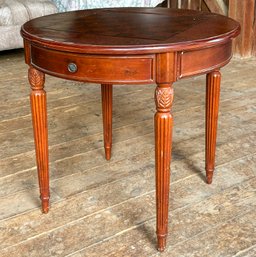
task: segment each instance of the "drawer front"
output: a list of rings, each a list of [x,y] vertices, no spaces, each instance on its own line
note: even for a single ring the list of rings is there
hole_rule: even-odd
[[[213,70],[221,67],[228,63],[232,56],[232,44],[230,40],[228,43],[209,48],[204,49],[185,52],[181,52],[179,55],[179,78],[181,78],[209,72]]]
[[[154,81],[155,67],[154,55],[128,56],[116,56],[92,55],[68,53],[41,48],[31,45],[31,64],[36,68],[46,73],[63,78],[88,82],[121,84],[124,83],[130,84],[151,83]]]

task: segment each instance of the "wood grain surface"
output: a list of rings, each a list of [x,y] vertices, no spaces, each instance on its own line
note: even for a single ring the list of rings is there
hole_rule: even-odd
[[[87,84],[86,90],[80,90],[86,86],[82,83],[57,79],[46,75],[47,82],[45,86],[48,93],[48,116],[51,181],[50,185],[52,209],[47,215],[41,214],[37,178],[29,101],[30,88],[26,76],[27,68],[24,63],[22,50],[0,53],[0,114],[1,118],[0,123],[0,200],[0,255],[6,257],[70,256],[74,257],[89,256],[160,256],[155,249],[155,188],[153,116],[155,112],[154,95],[156,85],[142,85],[138,87],[118,85],[114,86],[113,119],[113,153],[109,164],[105,161],[102,128],[102,113],[100,85]],[[168,230],[172,232],[168,239],[168,246],[162,256],[223,256],[254,257],[256,252],[255,231],[255,213],[256,163],[255,76],[256,63],[255,59],[240,60],[235,58],[228,66],[222,69],[222,87],[221,91],[216,166],[216,171],[213,182],[210,186],[204,183],[204,140],[205,76],[180,81],[174,84],[175,96],[173,104],[174,121],[172,167],[169,224]]]
[[[213,44],[224,42],[237,35],[239,31],[239,24],[235,21],[226,17],[211,13],[200,12],[189,10],[177,10],[165,8],[119,8],[117,9],[107,9],[87,10],[63,13],[35,19],[23,25],[21,33],[23,37],[34,43],[43,42],[44,46],[65,51],[71,51],[80,53],[115,54],[149,53],[166,52],[166,50],[186,50]]]

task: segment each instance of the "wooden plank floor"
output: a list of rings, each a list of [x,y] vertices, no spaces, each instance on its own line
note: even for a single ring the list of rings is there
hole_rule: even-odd
[[[205,182],[204,163],[204,114],[205,76],[180,81],[175,84],[175,98],[173,111],[175,120],[170,202],[170,217],[168,247],[162,255],[156,251],[155,216],[153,116],[154,112],[154,85],[130,86],[114,86],[113,153],[111,161],[107,162],[103,155],[100,91],[99,85],[85,84],[62,80],[47,76],[46,81],[46,89],[48,93],[48,109],[51,182],[51,208],[48,215],[41,214],[39,201],[31,120],[28,97],[27,68],[23,61],[23,50],[0,53],[0,209],[0,257],[87,256],[132,256],[141,257],[156,256],[189,257],[194,256],[207,257],[256,257],[256,114],[256,59],[233,60],[223,71],[217,154],[217,166],[213,184],[208,186]]]

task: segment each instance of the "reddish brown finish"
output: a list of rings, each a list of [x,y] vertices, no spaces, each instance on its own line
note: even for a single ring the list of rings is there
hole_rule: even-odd
[[[72,52],[92,54],[109,54],[113,55],[128,54],[137,54],[154,53],[176,51],[182,51],[216,45],[225,42],[239,34],[239,24],[231,19],[220,15],[189,10],[174,10],[166,8],[114,8],[112,9],[103,9],[69,12],[51,15],[31,20],[23,25],[21,33],[24,38],[42,47],[68,52]]]
[[[156,54],[156,67],[157,65],[156,72],[156,82],[159,83],[169,83],[177,80],[177,57],[177,53],[173,52],[167,53]]]
[[[157,86],[155,94],[156,109],[155,120],[156,186],[158,250],[163,251],[166,245],[168,222],[168,210],[172,137],[172,126],[173,120],[170,112],[173,100],[173,92],[172,85],[178,78],[205,73],[209,73],[207,86],[206,159],[207,178],[210,183],[214,166],[218,104],[219,80],[220,74],[217,70],[228,62],[231,57],[231,39],[239,33],[239,24],[227,17],[211,14],[185,10],[180,10],[140,8],[115,9],[89,10],[57,14],[32,20],[24,25],[21,32],[25,40],[25,55],[27,64],[33,67],[30,71],[30,82],[32,86],[32,108],[37,156],[40,190],[43,201],[43,210],[47,212],[49,195],[46,114],[45,92],[43,90],[43,74],[45,73],[69,79],[102,83],[102,99],[104,138],[104,145],[106,153],[106,159],[110,159],[111,153],[112,131],[112,84],[135,84],[156,82]]]
[[[102,106],[103,124],[104,138],[105,158],[108,160],[110,160],[111,156],[112,138],[112,104],[113,86],[108,84],[102,84],[101,86],[102,102]]]
[[[32,65],[43,72],[62,78],[82,81],[86,82],[87,81],[99,83],[107,81],[110,83],[121,84],[125,83],[128,84],[139,84],[152,83],[154,80],[153,74],[154,66],[154,55],[130,56],[114,56],[94,55],[76,54],[50,50],[32,46],[31,49],[31,54],[32,58],[31,61]],[[68,69],[68,65],[73,62],[77,67],[77,71],[72,73]],[[48,60],[53,60],[50,62],[46,61]]]
[[[185,52],[181,52],[179,56],[180,60],[180,67],[179,76],[180,78],[190,76],[197,74],[201,71],[201,73],[205,73],[214,69],[217,67],[223,66],[229,62],[231,58],[232,54],[232,46],[230,42],[226,42],[228,43],[222,45],[218,45],[214,47],[197,50]],[[193,65],[190,64],[193,63]]]
[[[30,55],[31,51],[31,46],[30,42],[24,39],[23,41],[25,53],[25,63],[29,65],[30,65],[31,59],[31,53]]]
[[[171,113],[170,113],[172,105],[173,99],[173,90],[171,84],[158,84],[155,93],[156,112],[155,117],[155,140],[156,178],[156,195],[157,217],[157,227],[158,249],[159,251],[163,251],[166,246],[166,240],[168,232],[168,217],[170,174],[171,149],[172,143],[172,133],[173,119]]]
[[[217,133],[218,113],[219,105],[220,89],[221,75],[219,71],[214,71],[208,74],[207,73],[206,96],[206,143],[205,141],[206,149],[205,153],[206,165],[206,180],[208,184],[211,184],[215,165],[215,161],[216,141]]]
[[[46,106],[46,93],[43,88],[44,88],[45,77],[43,73],[31,67],[29,69],[28,76],[31,87],[31,92],[30,96],[32,117],[33,123],[35,144],[36,152],[37,166],[39,182],[40,192],[40,197],[42,201],[42,212],[47,213],[49,209],[49,178],[48,141],[47,119]]]
[[[170,176],[171,149],[172,143],[172,133],[173,119],[170,112],[171,110],[173,99],[173,93],[172,82],[176,80],[177,72],[176,68],[177,58],[177,54],[172,52],[173,53],[166,53],[158,54],[156,60],[157,70],[156,81],[158,86],[155,91],[155,95],[156,113],[154,118],[155,128],[155,163],[156,185],[156,203],[157,213],[156,230],[158,243],[157,243],[159,251],[163,251],[166,246],[166,242],[168,231],[168,216],[169,198]]]

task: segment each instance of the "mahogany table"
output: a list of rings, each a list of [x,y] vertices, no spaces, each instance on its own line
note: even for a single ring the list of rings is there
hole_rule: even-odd
[[[176,10],[161,8],[117,8],[115,9],[97,9],[62,13],[41,17],[30,21],[23,25],[21,32],[24,39],[25,53],[25,60],[29,67],[28,76],[31,87],[30,95],[40,192],[43,213],[47,213],[49,208],[48,134],[47,127],[46,94],[44,90],[45,74],[72,80],[97,83],[101,84],[105,156],[108,161],[111,156],[112,132],[112,84],[149,84],[156,83],[155,98],[156,110],[155,119],[155,151],[157,226],[158,250],[163,251],[166,245],[168,221],[168,209],[173,118],[171,112],[173,97],[173,83],[181,78],[207,73],[206,96],[206,182],[211,184],[214,169],[215,157],[217,123],[221,75],[219,69],[230,61],[232,54],[232,39],[239,34],[240,26],[236,21],[220,15],[187,10]]]

